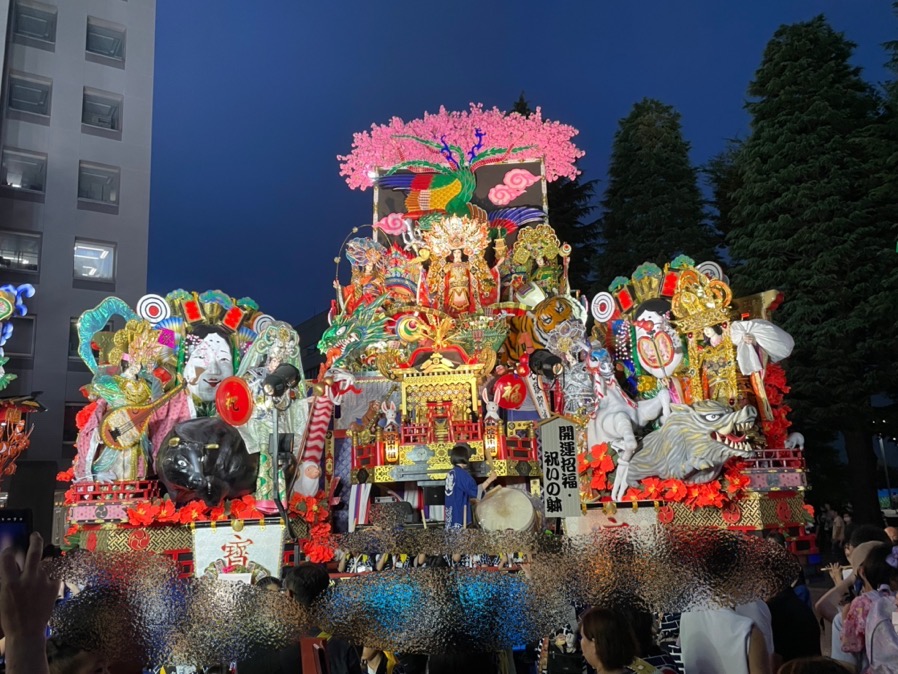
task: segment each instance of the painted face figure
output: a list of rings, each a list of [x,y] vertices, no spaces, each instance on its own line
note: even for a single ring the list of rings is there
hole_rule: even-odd
[[[671,325],[666,315],[669,306],[662,300],[649,300],[638,311],[633,324],[635,328],[636,348],[640,363],[646,372],[659,379],[669,377],[678,369],[683,360],[683,347],[679,336]]]
[[[192,395],[205,402],[210,402],[214,401],[217,388],[222,380],[234,374],[234,366],[230,346],[225,337],[217,331],[209,331],[195,344],[190,352],[185,365],[184,373],[188,388]]]
[[[313,461],[304,461],[300,467],[300,472],[294,486],[294,491],[299,493],[304,496],[313,497],[317,494],[320,488],[320,480],[321,470],[317,463]]]

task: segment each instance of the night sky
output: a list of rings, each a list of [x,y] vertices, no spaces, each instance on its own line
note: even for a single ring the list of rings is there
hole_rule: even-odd
[[[575,126],[581,133],[573,140],[587,153],[580,166],[586,178],[605,178],[616,123],[643,97],[655,97],[679,109],[694,163],[701,164],[722,149],[726,139],[746,135],[749,121],[743,109],[747,86],[759,64],[765,45],[779,25],[809,19],[820,13],[858,45],[853,59],[870,82],[887,80],[881,43],[898,37],[898,23],[887,0],[693,0],[687,3],[653,0],[551,2],[546,0],[428,2],[401,0],[386,2],[271,0],[157,0],[156,55],[148,291],[164,294],[178,287],[193,290],[219,288],[236,297],[251,296],[274,317],[296,323],[326,308],[332,295],[333,258],[351,227],[370,222],[372,192],[351,191],[340,176],[336,155],[349,153],[353,133],[398,116],[408,120],[439,108],[466,109],[470,100],[508,110],[523,90],[531,106],[541,105],[545,117]]]

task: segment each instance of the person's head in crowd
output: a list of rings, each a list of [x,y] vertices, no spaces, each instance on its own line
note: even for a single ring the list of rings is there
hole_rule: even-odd
[[[852,513],[849,511],[847,511],[843,513],[842,517],[846,527],[847,527],[851,526],[853,518],[852,517]]]
[[[867,591],[879,589],[884,586],[894,590],[898,589],[898,547],[887,544],[875,544],[866,554],[862,561],[856,566],[858,576],[863,580]]]
[[[47,657],[50,674],[109,674],[109,667],[102,656],[64,643],[51,637],[47,642]]]
[[[772,531],[767,533],[764,537],[767,541],[771,542],[783,548],[787,548],[786,542],[786,538],[781,532],[777,531]]]
[[[654,619],[651,613],[637,602],[633,602],[625,607],[618,607],[617,611],[621,613],[629,622],[638,645],[638,656],[643,657],[650,655],[656,650],[654,624]]]
[[[890,540],[893,544],[898,544],[898,527],[888,526],[884,530],[886,534]]]
[[[264,590],[277,592],[281,590],[281,580],[273,576],[267,576],[256,582],[256,587]]]
[[[428,661],[427,669],[429,674],[499,674],[499,668],[496,655],[492,653],[479,653],[467,651],[458,651],[451,654],[431,656]]]
[[[794,659],[784,664],[777,670],[777,674],[847,674],[854,671],[840,662],[827,657],[815,656]]]
[[[600,608],[592,608],[582,615],[578,629],[581,636],[581,647],[585,660],[600,674],[622,671],[633,661],[637,654],[638,642],[628,621],[619,614],[609,610]]]
[[[885,531],[880,527],[870,524],[865,524],[857,527],[853,530],[849,539],[845,547],[846,556],[850,558],[853,550],[862,544],[870,542],[887,543],[891,542]]]
[[[305,562],[287,570],[284,574],[283,586],[292,597],[303,606],[310,607],[328,588],[330,581],[329,575],[323,567],[311,563]]]

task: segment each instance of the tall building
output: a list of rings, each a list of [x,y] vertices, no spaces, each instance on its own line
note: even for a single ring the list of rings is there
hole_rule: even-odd
[[[19,374],[4,395],[43,391],[40,399],[49,411],[34,418],[35,427],[27,454],[20,459],[20,471],[30,463],[55,464],[65,470],[74,454],[75,414],[86,403],[79,389],[89,381],[89,372],[77,357],[76,317],[114,293],[132,305],[146,292],[147,271],[155,22],[156,0],[1,0],[0,27],[6,22],[0,118],[0,283],[30,283],[38,289],[27,317],[14,320],[14,335],[4,348],[10,360],[5,369]]]

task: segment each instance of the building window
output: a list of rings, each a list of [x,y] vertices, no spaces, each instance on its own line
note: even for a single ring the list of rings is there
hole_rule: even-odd
[[[10,321],[14,330],[3,348],[5,356],[22,357],[32,357],[34,350],[35,324],[35,315],[30,314],[26,316],[14,318]]]
[[[0,184],[14,189],[39,193],[43,193],[45,189],[47,158],[47,154],[34,153],[20,150],[4,149],[0,163]]]
[[[0,230],[0,270],[35,273],[39,271],[41,236],[37,234]]]
[[[80,355],[78,351],[79,347],[78,323],[79,317],[74,317],[70,319],[70,329],[68,355],[70,359],[80,360]],[[115,331],[113,319],[110,320],[99,332],[106,333],[111,333]]]
[[[56,42],[57,8],[50,5],[26,0],[17,0],[14,7],[13,16],[13,31],[14,35],[41,41],[52,44]]]
[[[81,161],[79,165],[78,199],[117,205],[119,197],[119,190],[120,168],[92,163]]]
[[[113,244],[76,239],[74,250],[74,277],[77,279],[99,281],[115,281],[115,245]]]
[[[86,51],[92,54],[119,61],[124,61],[125,55],[125,27],[92,17],[87,17],[87,28]]]
[[[7,103],[8,109],[46,117],[50,116],[50,102],[52,86],[52,80],[31,75],[10,72],[8,80],[8,96]]]
[[[82,124],[93,127],[115,131],[121,131],[121,112],[123,96],[85,87],[83,95],[82,118]]]
[[[86,402],[66,402],[64,408],[63,442],[67,444],[72,444],[76,441],[78,433],[77,420],[77,414],[86,406]]]

